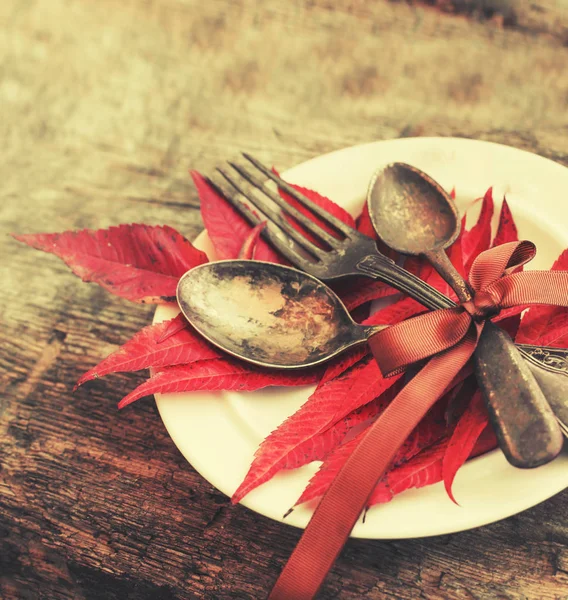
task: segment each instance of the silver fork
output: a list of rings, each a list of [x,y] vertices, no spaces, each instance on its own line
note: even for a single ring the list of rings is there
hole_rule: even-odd
[[[349,226],[320,207],[250,155],[243,153],[244,158],[259,172],[292,197],[337,234],[332,235],[311,220],[281,197],[279,193],[267,187],[265,179],[238,164],[229,162],[233,170],[217,169],[225,181],[209,179],[209,183],[253,226],[266,220],[267,224],[262,233],[269,243],[297,267],[325,282],[332,282],[348,276],[361,276],[380,280],[407,294],[431,310],[455,307],[455,303],[436,289],[398,265],[379,251],[374,240]],[[516,344],[553,408],[562,431],[568,438],[568,404],[565,400],[568,389],[568,350]],[[287,214],[297,221],[303,228],[322,242],[325,248],[311,242],[288,222],[283,213]],[[255,194],[244,182],[257,189]]]

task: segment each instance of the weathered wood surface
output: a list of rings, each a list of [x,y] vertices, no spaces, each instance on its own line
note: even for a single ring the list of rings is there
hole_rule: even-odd
[[[0,5],[0,196],[1,352],[0,597],[7,599],[55,599],[263,598],[299,537],[299,532],[236,507],[193,471],[180,455],[166,433],[152,401],[145,400],[119,414],[114,408],[124,389],[132,387],[142,376],[114,376],[70,393],[78,376],[150,321],[153,308],[128,304],[76,279],[59,260],[19,245],[5,234],[96,227],[125,222],[167,223],[194,237],[201,227],[196,195],[187,176],[188,166],[205,171],[242,149],[284,169],[323,152],[370,140],[416,135],[457,135],[493,140],[528,149],[568,165],[568,23],[566,1],[400,2],[349,0],[276,1],[109,0],[4,0]],[[568,491],[520,515],[477,530],[432,539],[386,542],[350,541],[321,592],[321,598],[534,599],[568,598]]]

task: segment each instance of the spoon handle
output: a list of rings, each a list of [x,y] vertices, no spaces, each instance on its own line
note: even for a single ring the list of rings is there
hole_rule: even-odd
[[[438,248],[424,253],[424,255],[440,275],[450,286],[455,292],[459,299],[462,303],[470,301],[473,297],[473,293],[470,287],[451,262],[443,248]]]

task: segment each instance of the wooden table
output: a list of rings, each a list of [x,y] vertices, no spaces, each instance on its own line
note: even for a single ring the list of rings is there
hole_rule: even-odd
[[[102,599],[263,598],[298,540],[299,531],[270,521],[230,502],[188,466],[166,433],[152,400],[147,399],[120,413],[115,408],[124,391],[141,382],[144,375],[112,376],[71,393],[76,378],[150,321],[153,307],[133,305],[77,280],[59,260],[25,247],[4,234],[101,227],[126,222],[167,223],[193,238],[201,229],[198,200],[187,173],[189,167],[206,172],[243,149],[283,169],[316,155],[362,142],[404,136],[455,135],[496,141],[531,150],[568,166],[568,19],[564,0],[395,2],[354,0],[209,0],[41,1],[4,0],[0,6],[0,93],[1,337],[0,597],[7,599]],[[568,598],[568,491],[524,513],[481,529],[432,539],[349,542],[321,592],[321,598],[534,599]],[[559,190],[558,202],[566,202],[566,190]]]

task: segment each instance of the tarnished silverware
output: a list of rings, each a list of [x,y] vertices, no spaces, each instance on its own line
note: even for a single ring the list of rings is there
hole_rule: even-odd
[[[332,281],[349,276],[362,276],[381,280],[408,294],[428,308],[432,310],[456,306],[451,300],[421,280],[413,276],[379,252],[373,240],[348,226],[316,205],[269,169],[248,155],[243,155],[255,168],[254,172],[239,165],[231,164],[234,170],[218,169],[224,179],[217,177],[208,181],[252,226],[267,220],[268,224],[261,234],[294,265],[323,281]],[[287,203],[275,192],[265,185],[265,179],[259,177],[258,171],[309,210],[336,232],[337,237],[328,233]],[[312,243],[294,229],[284,217],[283,212],[293,217],[326,246],[322,248]],[[555,378],[555,390],[568,390],[567,371],[546,364],[544,369]],[[532,367],[537,368],[543,357],[532,349],[517,345]],[[247,181],[259,191],[254,191],[248,186]],[[568,351],[561,351],[567,359]]]
[[[384,329],[383,325],[365,326],[355,323],[339,298],[329,287],[316,278],[298,269],[260,261],[236,259],[207,263],[191,269],[181,277],[177,287],[177,300],[183,314],[199,333],[218,347],[235,356],[261,366],[283,368],[299,368],[317,365],[356,345],[366,342],[370,336]]]
[[[530,468],[548,462],[557,456],[563,445],[562,431],[548,402],[530,368],[506,332],[487,320],[479,340],[474,359],[476,377],[483,393],[490,418],[501,448],[511,463],[519,467]],[[410,255],[424,255],[455,291],[460,301],[464,303],[472,300],[473,292],[448,258],[445,249],[457,239],[460,231],[460,220],[457,208],[445,190],[429,176],[416,168],[404,163],[393,163],[378,170],[373,176],[368,193],[368,203],[371,220],[378,235],[388,246],[400,253]]]

